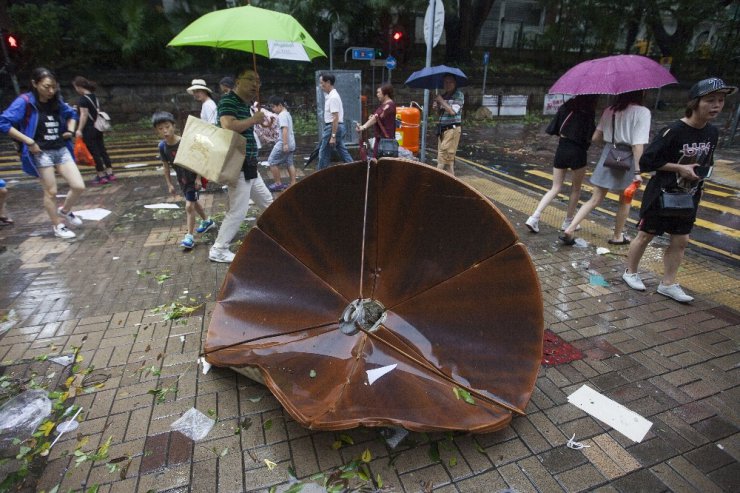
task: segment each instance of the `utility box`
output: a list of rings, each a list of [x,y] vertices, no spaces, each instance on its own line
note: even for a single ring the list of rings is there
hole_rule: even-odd
[[[336,79],[334,87],[339,94],[342,100],[344,115],[345,137],[343,142],[347,145],[359,145],[359,136],[355,129],[355,122],[362,124],[361,87],[361,71],[355,70],[334,70],[332,71],[318,71],[315,73],[318,129],[318,137],[321,141],[324,125],[324,103],[326,94],[321,89],[319,83],[319,78],[322,73],[331,73]]]

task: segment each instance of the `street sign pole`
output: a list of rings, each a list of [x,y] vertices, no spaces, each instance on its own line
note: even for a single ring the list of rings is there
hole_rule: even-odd
[[[388,56],[386,59],[385,64],[386,69],[387,67],[388,73],[388,81],[389,85],[391,83],[392,71],[393,70],[397,67],[397,60],[392,56]]]
[[[424,95],[421,142],[420,147],[420,162],[425,163],[426,147],[427,121],[429,114],[429,105],[430,93],[429,89],[424,89]],[[432,51],[434,40],[434,36],[436,13],[436,0],[430,0],[428,10],[431,9],[431,21],[428,26],[430,26],[426,42],[427,51],[426,52],[426,66],[427,68],[431,67]]]
[[[482,90],[482,94],[484,97],[485,93],[487,75],[487,71],[489,60],[489,52],[485,52],[483,61],[484,65],[484,73]]]

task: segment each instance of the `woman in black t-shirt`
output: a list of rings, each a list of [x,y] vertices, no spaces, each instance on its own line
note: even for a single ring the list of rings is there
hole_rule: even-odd
[[[533,214],[526,220],[525,225],[534,233],[539,233],[539,220],[543,211],[558,194],[564,182],[567,170],[572,170],[572,185],[565,219],[562,224],[561,230],[567,229],[575,214],[587,165],[587,151],[590,146],[596,126],[594,122],[596,105],[599,95],[581,95],[569,100],[562,105],[546,130],[548,134],[560,137],[553,164],[553,181],[551,189],[544,195]]]
[[[96,84],[81,76],[76,76],[72,82],[74,89],[80,96],[78,103],[80,115],[79,124],[76,133],[76,137],[82,137],[95,162],[97,176],[92,185],[103,185],[116,180],[110,158],[105,147],[103,133],[95,128],[94,123],[98,115],[99,100],[95,94]]]
[[[725,96],[737,91],[736,87],[726,85],[718,77],[700,81],[691,88],[684,117],[661,130],[639,160],[641,172],[656,172],[647,185],[643,198],[638,226],[639,231],[628,252],[627,267],[622,278],[632,288],[638,290],[646,289],[638,273],[638,266],[647,246],[656,235],[670,234],[670,242],[663,256],[664,274],[657,289],[658,293],[683,303],[691,302],[694,298],[686,294],[675,280],[681,262],[694,224],[703,186],[703,179],[698,175],[705,176],[701,171],[713,166],[713,155],[718,139],[718,130],[709,123],[721,112],[725,102]],[[661,206],[661,196],[663,190],[670,191],[688,192],[694,201],[693,213],[682,217],[668,214]]]
[[[32,73],[31,79],[32,91],[21,95],[0,115],[0,132],[21,143],[21,162],[25,172],[40,179],[44,194],[43,199],[44,207],[51,220],[55,236],[66,239],[75,238],[75,233],[67,228],[65,222],[74,226],[81,226],[83,221],[70,210],[86,187],[72,156],[72,146],[71,142],[78,114],[60,96],[56,79],[50,70],[39,66]],[[63,205],[57,208],[57,185],[55,170],[65,179],[70,187]]]

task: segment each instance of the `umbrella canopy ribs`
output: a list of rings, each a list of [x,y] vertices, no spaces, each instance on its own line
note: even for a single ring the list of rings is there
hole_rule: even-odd
[[[510,223],[485,196],[440,170],[402,159],[384,158],[377,161],[352,163],[316,172],[289,189],[266,210],[245,239],[226,276],[208,330],[205,347],[207,361],[244,372],[255,371],[295,420],[312,429],[336,430],[362,426],[401,426],[414,431],[455,430],[490,432],[508,425],[514,413],[522,415],[532,393],[542,354],[544,319],[540,287],[533,263]]]

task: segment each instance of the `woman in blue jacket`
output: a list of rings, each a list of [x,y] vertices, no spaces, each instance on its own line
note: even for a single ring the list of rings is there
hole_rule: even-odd
[[[75,238],[75,233],[68,229],[65,221],[71,225],[78,226],[82,225],[82,220],[71,212],[71,208],[78,200],[85,187],[83,180],[73,158],[73,150],[72,141],[78,116],[74,109],[64,102],[58,91],[57,81],[52,72],[40,66],[34,70],[31,77],[32,91],[19,96],[0,116],[0,131],[22,144],[21,160],[23,170],[28,174],[39,178],[44,192],[43,205],[52,222],[55,236],[66,239]],[[55,175],[55,168],[67,182],[70,188],[64,203],[61,207],[57,208],[57,185]]]

